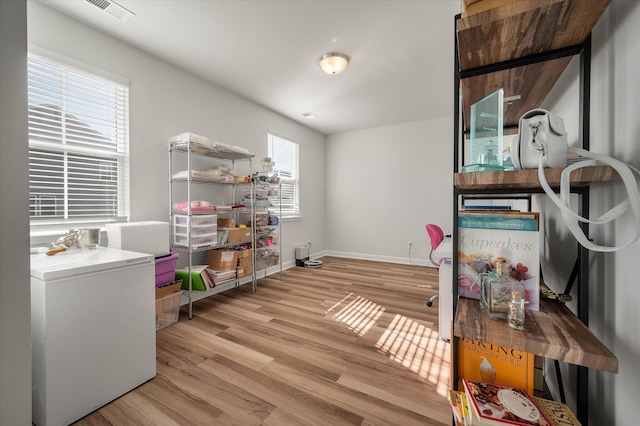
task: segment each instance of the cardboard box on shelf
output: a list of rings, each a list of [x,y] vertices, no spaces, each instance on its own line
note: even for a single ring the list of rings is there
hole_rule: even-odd
[[[241,258],[243,259],[238,259],[238,265],[237,263],[238,268],[242,268],[246,270],[247,269],[251,269],[250,273],[252,270],[253,269],[252,262],[251,258]]]
[[[248,249],[237,250],[237,253],[238,259],[249,259],[249,261],[250,261],[253,251],[253,249],[251,248],[246,248]]]
[[[251,240],[251,236],[252,232],[250,226],[245,228],[240,228],[228,229],[227,243],[231,244]]]
[[[218,217],[217,220],[217,225],[218,227],[231,228],[235,228],[236,226],[236,219],[234,218],[224,218]]]
[[[253,270],[250,263],[248,266],[238,266],[236,270],[236,274],[237,278],[241,278],[244,277],[249,276],[252,274]]]
[[[237,261],[237,252],[233,250],[215,249],[207,252],[207,261],[209,268],[218,271],[228,271],[236,269]]]
[[[156,287],[156,299],[160,299],[166,296],[171,293],[179,291],[181,288],[182,282],[183,281],[179,280],[172,283],[167,284],[159,287]]]

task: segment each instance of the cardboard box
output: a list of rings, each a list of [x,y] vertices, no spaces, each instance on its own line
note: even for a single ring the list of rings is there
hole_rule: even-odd
[[[252,256],[253,250],[252,248],[248,248],[248,249],[237,250],[237,253],[238,259],[248,259],[250,260]]]
[[[160,299],[174,292],[178,292],[181,288],[182,282],[183,281],[179,280],[172,283],[167,284],[159,287],[156,287],[156,299]]]
[[[247,267],[251,267],[252,265],[252,259],[250,258],[239,258],[236,266],[245,268]]]
[[[250,227],[245,228],[240,228],[228,229],[227,243],[231,244],[234,243],[242,242],[246,241],[250,241],[252,232]]]
[[[238,266],[236,270],[236,274],[237,278],[241,278],[246,276],[250,276],[253,272],[252,262],[247,263],[249,264],[242,265],[238,265]]]
[[[237,261],[237,252],[233,250],[217,249],[208,251],[207,257],[207,261],[209,268],[218,271],[230,271],[236,269]]]
[[[236,219],[234,218],[222,218],[218,217],[217,220],[217,226],[219,227],[230,228],[234,228],[237,226],[236,223]]]

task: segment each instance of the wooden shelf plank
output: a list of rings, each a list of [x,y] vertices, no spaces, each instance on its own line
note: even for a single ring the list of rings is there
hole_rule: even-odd
[[[455,173],[455,184],[456,188],[462,191],[505,190],[523,189],[524,190],[541,189],[538,178],[538,169],[527,169],[523,170],[496,172]],[[616,171],[608,166],[593,166],[575,170],[571,174],[571,181],[572,187],[584,187],[594,183],[616,181],[620,179]],[[563,168],[550,168],[545,170],[545,176],[550,186],[556,188],[560,186],[560,178]]]
[[[456,337],[472,339],[520,350],[540,356],[594,369],[614,373],[618,373],[618,358],[563,304],[541,300],[540,312],[527,311],[524,331],[512,330],[505,321],[492,320],[480,311],[478,300],[459,297],[454,326],[454,333]]]
[[[593,0],[587,5],[576,0],[551,0],[544,2],[537,0],[518,0],[505,5],[457,20],[457,33],[460,71],[464,71],[511,60],[578,45],[584,42],[611,0]],[[520,95],[520,99],[506,104],[504,111],[504,126],[512,129],[518,125],[519,118],[529,110],[539,108],[571,60],[570,56],[463,79],[461,83],[463,103],[463,128],[466,133],[470,130],[470,106],[494,91],[504,88],[506,98]],[[514,133],[513,129],[506,133]]]
[[[503,123],[505,127],[517,127],[521,116],[528,111],[539,107],[571,60],[571,56],[544,62],[473,77],[461,80],[461,84],[464,109],[464,132],[470,130],[470,106],[492,93],[503,87],[505,98],[520,95],[520,98],[504,104],[503,117]]]
[[[590,33],[611,0],[592,0],[588,2],[576,0],[518,0],[490,10],[465,17],[457,21],[457,28],[460,69],[465,70],[570,46],[582,43]]]

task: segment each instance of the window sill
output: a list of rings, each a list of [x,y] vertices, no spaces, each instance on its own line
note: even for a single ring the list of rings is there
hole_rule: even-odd
[[[76,227],[70,226],[72,227],[67,227],[58,229],[36,230],[37,231],[32,230],[30,233],[30,246],[33,247],[47,246],[49,243],[54,242],[59,238],[63,236],[71,229],[77,229],[81,227],[75,226]],[[106,241],[106,232],[103,225],[96,225],[92,228],[101,228],[100,237],[101,241]],[[83,226],[86,228],[87,226]]]

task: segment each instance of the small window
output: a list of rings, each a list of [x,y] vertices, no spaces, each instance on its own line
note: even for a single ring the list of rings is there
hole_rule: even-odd
[[[279,136],[269,133],[268,136],[268,155],[275,164],[274,171],[278,173],[281,182],[282,204],[281,206],[283,217],[292,217],[300,215],[299,196],[299,144]]]
[[[128,86],[43,57],[30,54],[28,58],[28,97],[29,175],[30,218],[32,227],[47,225],[69,225],[89,222],[102,223],[127,219],[129,215],[129,169]]]

